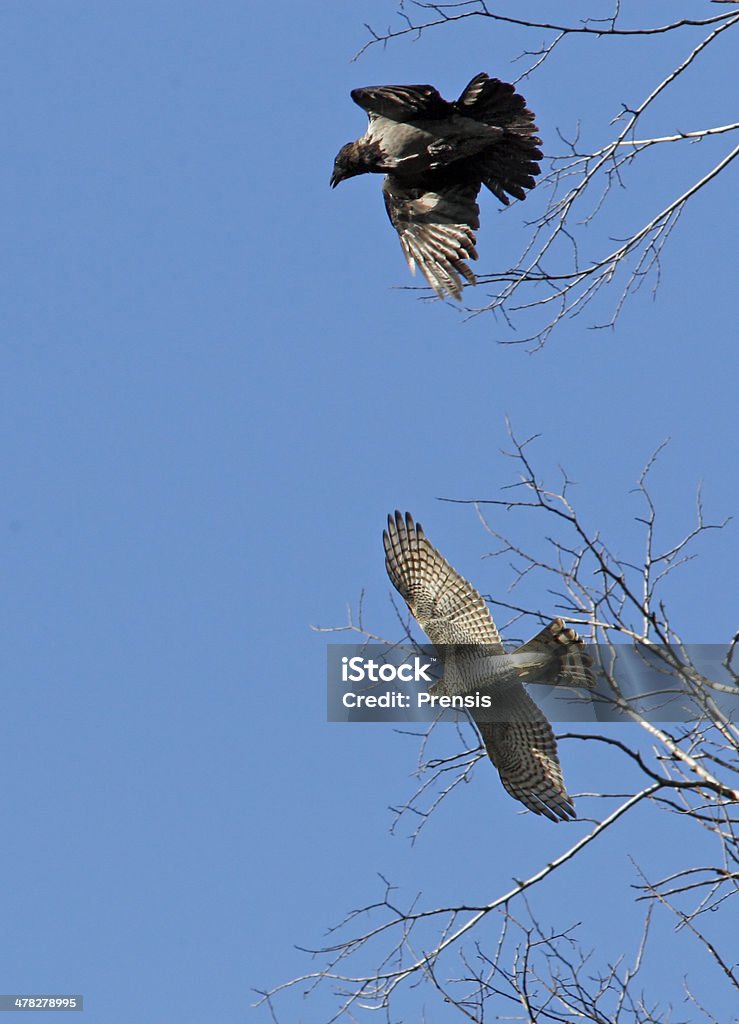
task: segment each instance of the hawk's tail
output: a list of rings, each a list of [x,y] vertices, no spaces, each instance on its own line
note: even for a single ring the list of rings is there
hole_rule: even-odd
[[[544,675],[540,672],[535,681],[590,689],[594,688],[596,681],[592,659],[585,649],[583,641],[573,629],[566,627],[562,619],[557,618],[538,634],[517,650],[516,654],[527,653],[548,654],[551,665]]]

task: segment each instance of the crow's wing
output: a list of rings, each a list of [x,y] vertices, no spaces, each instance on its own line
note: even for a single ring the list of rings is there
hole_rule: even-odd
[[[480,185],[476,183],[411,186],[394,175],[387,175],[383,184],[383,192],[388,215],[399,236],[401,245],[411,271],[419,267],[429,284],[439,296],[449,295],[461,299],[462,277],[471,284],[475,284],[475,276],[464,260],[477,259],[475,231],[479,226],[479,209],[476,201]]]
[[[388,85],[384,86],[357,88],[351,91],[351,98],[367,112],[371,119],[375,116],[381,116],[397,121],[406,121],[443,118],[451,116],[454,112],[454,104],[445,101],[434,87],[429,85]]]

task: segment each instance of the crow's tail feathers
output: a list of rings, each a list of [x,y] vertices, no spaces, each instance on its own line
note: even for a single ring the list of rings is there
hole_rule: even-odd
[[[526,102],[513,85],[489,77],[484,72],[474,77],[464,90],[456,104],[459,113],[490,125],[505,128],[505,135],[479,157],[478,168],[482,183],[505,204],[509,203],[509,195],[524,200],[527,190],[535,186],[535,177],[541,172],[538,162],[542,157],[534,115],[526,106]]]

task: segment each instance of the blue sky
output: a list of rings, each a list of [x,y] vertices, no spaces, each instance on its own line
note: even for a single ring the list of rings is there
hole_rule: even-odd
[[[505,560],[482,561],[492,545],[471,510],[435,499],[495,497],[513,479],[504,419],[522,435],[537,433],[536,464],[547,474],[566,464],[588,521],[625,550],[638,504],[628,493],[649,453],[667,436],[673,438],[653,474],[666,539],[689,529],[699,480],[708,517],[720,520],[737,508],[736,365],[734,189],[728,173],[691,201],[666,251],[656,299],[645,288],[628,303],[614,331],[592,332],[588,313],[563,325],[540,353],[500,344],[503,324],[485,316],[466,322],[450,304],[419,301],[384,211],[377,177],[327,187],[334,153],[366,123],[347,93],[355,85],[430,81],[451,98],[481,69],[508,78],[527,40],[517,32],[460,26],[349,59],[366,38],[363,22],[389,23],[394,7],[381,4],[91,3],[22,1],[2,6],[3,286],[1,350],[3,711],[0,728],[3,822],[0,967],[1,991],[81,992],[88,1022],[242,1020],[251,1015],[252,992],[310,967],[295,945],[319,945],[328,925],[378,894],[377,871],[408,891],[479,900],[569,842],[573,832],[525,817],[483,766],[416,845],[388,834],[390,811],[410,790],[416,743],[381,726],[325,723],[325,641],[310,624],[339,625],[364,587],[368,624],[387,635],[397,630],[382,558],[381,533],[388,510],[410,509],[444,553],[485,592],[504,592],[512,580]],[[569,49],[522,86],[548,147],[578,120],[597,139],[620,102],[636,101],[690,44],[660,38],[636,60],[606,41]],[[721,643],[733,634],[735,528],[704,538],[668,595],[685,640]],[[657,199],[668,201],[730,147],[721,141],[655,158],[648,184],[636,172],[604,231],[622,237]],[[653,122],[660,134],[729,121],[725,43]],[[517,203],[502,216],[492,196],[484,195],[479,270],[506,265],[518,254],[526,209]],[[629,879],[627,826],[618,845],[593,849],[560,884],[575,903],[606,872]],[[607,785],[610,763],[572,743],[563,754],[572,791]],[[474,893],[442,868],[469,853]],[[319,1020],[326,1006],[320,993],[288,1019]],[[617,916],[608,940],[616,951],[632,925]]]

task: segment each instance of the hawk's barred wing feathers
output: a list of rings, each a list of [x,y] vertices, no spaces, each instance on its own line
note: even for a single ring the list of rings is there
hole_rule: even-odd
[[[539,708],[521,686],[505,701],[508,721],[500,723],[475,720],[488,755],[498,770],[502,784],[509,794],[534,813],[541,814],[553,821],[576,818],[574,805],[566,790],[557,752],[557,745],[551,726]]]
[[[391,582],[404,599],[413,615],[432,643],[441,645],[458,644],[497,646],[502,655],[504,649],[487,604],[477,590],[455,570],[427,539],[420,524],[416,524],[410,514],[403,515],[397,510],[393,516],[388,516],[388,526],[383,535],[387,571]]]

